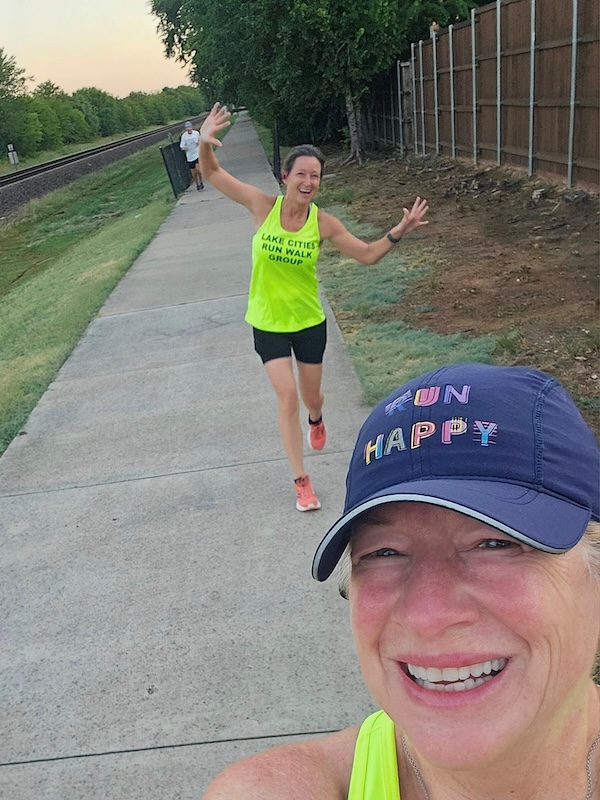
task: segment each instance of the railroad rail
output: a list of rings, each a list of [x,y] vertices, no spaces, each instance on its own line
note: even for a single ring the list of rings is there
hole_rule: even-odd
[[[83,175],[96,171],[143,148],[163,141],[170,132],[183,132],[183,123],[179,122],[92,148],[15,172],[0,176],[0,218],[14,212],[19,206],[32,199],[64,186]],[[198,124],[204,119],[205,115],[191,118]]]

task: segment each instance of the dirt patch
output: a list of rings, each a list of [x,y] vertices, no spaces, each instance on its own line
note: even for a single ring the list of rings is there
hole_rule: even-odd
[[[347,205],[353,217],[385,229],[400,218],[402,206],[410,204],[417,194],[430,202],[430,224],[423,237],[407,239],[401,247],[419,247],[426,243],[434,248],[436,264],[426,277],[416,280],[408,297],[390,316],[418,328],[428,328],[440,334],[459,333],[476,336],[491,333],[499,337],[497,363],[528,364],[552,373],[573,393],[589,423],[597,430],[600,426],[597,401],[600,376],[599,278],[600,274],[599,243],[600,206],[596,195],[555,185],[495,167],[480,167],[436,156],[395,159],[390,153],[372,155],[364,165],[343,165],[343,153],[336,151],[327,153],[328,189],[351,189],[353,198]]]

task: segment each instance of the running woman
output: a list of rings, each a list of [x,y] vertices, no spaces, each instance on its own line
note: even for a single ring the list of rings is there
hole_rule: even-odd
[[[403,236],[426,224],[427,201],[417,197],[411,209],[403,208],[403,218],[385,235],[373,242],[366,242],[356,237],[334,216],[318,208],[314,201],[320,185],[325,158],[318,148],[308,144],[297,146],[290,151],[282,166],[282,181],[286,188],[284,196],[269,195],[253,185],[240,181],[220,166],[213,148],[223,146],[216,135],[228,127],[230,112],[217,102],[201,126],[200,161],[203,177],[223,194],[246,207],[255,220],[256,232],[252,241],[252,271],[246,320],[253,328],[255,350],[261,358],[277,398],[280,436],[294,476],[297,511],[318,510],[321,506],[304,467],[302,429],[299,412],[299,395],[308,412],[308,446],[315,451],[325,447],[327,432],[322,413],[324,397],[321,387],[323,356],[326,344],[326,319],[319,296],[316,267],[321,241],[328,240],[343,254],[363,264],[373,265],[390,252]],[[293,368],[292,352],[296,362],[297,384]]]

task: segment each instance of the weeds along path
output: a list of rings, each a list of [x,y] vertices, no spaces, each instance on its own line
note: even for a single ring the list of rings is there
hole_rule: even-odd
[[[433,156],[402,160],[389,153],[379,153],[361,166],[343,165],[344,153],[330,150],[319,204],[343,212],[365,230],[379,236],[400,218],[403,210],[418,195],[430,201],[430,224],[422,235],[408,237],[374,268],[345,264],[332,255],[321,271],[323,284],[357,365],[367,396],[378,399],[398,384],[397,378],[427,370],[430,364],[471,358],[499,363],[530,364],[554,374],[575,396],[590,424],[599,429],[600,337],[599,315],[599,196],[580,190],[570,190],[502,169],[481,167]]]

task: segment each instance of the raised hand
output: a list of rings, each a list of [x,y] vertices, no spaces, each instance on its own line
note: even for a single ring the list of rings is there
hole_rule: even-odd
[[[428,224],[428,220],[423,219],[429,209],[427,200],[417,197],[411,209],[403,208],[403,218],[398,227],[393,229],[394,235],[398,234],[403,236],[420,227]]]
[[[222,106],[219,102],[215,103],[206,119],[204,121],[200,129],[201,140],[216,146],[221,147],[222,143],[216,136],[217,133],[227,128],[231,124],[229,120],[231,113],[227,110],[226,106]]]

